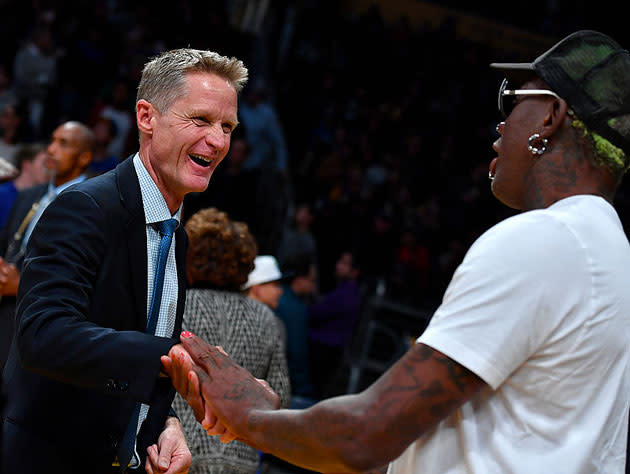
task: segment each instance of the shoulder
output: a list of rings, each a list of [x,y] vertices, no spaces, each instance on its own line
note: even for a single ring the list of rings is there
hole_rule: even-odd
[[[119,209],[125,208],[133,214],[142,211],[142,201],[138,181],[132,161],[128,159],[112,170],[97,176],[88,179],[63,191],[55,201],[64,200],[89,200],[107,213],[114,212]]]
[[[471,258],[481,255],[489,255],[496,259],[500,258],[512,261],[529,261],[533,259],[550,258],[573,253],[579,249],[579,244],[574,234],[564,219],[549,209],[525,212],[509,218],[495,225],[477,239],[468,252],[466,258]]]

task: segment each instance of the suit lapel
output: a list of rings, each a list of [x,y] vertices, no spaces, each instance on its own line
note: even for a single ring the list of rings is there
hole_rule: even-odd
[[[147,256],[146,225],[141,193],[138,180],[133,163],[133,157],[129,157],[117,167],[117,182],[121,203],[128,213],[128,219],[126,223],[127,240],[126,240],[133,288],[134,306],[136,318],[135,323],[137,330],[142,330],[146,327],[147,309]]]

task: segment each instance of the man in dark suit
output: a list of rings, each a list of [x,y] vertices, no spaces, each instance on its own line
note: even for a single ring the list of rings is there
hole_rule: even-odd
[[[15,301],[26,244],[37,221],[49,203],[63,190],[86,179],[84,172],[92,158],[94,141],[92,132],[88,127],[78,122],[66,122],[55,130],[46,151],[45,166],[52,175],[48,183],[27,188],[18,194],[0,234],[0,319],[0,371],[4,368],[14,331]]]
[[[4,415],[3,464],[5,472],[33,473],[37,472],[92,473],[118,472],[145,468],[147,472],[186,473],[192,459],[179,424],[170,408],[174,392],[169,379],[161,372],[160,357],[178,343],[173,334],[179,334],[185,297],[184,278],[186,234],[178,223],[185,194],[205,190],[212,174],[229,149],[231,132],[237,124],[237,94],[248,78],[243,62],[207,51],[184,49],[164,53],[146,63],[137,93],[136,116],[140,137],[140,151],[109,172],[88,180],[60,194],[46,210],[29,241],[19,287],[16,335],[3,376],[3,388],[9,395]]]

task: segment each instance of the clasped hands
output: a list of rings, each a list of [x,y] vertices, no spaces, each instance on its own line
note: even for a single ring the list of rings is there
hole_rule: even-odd
[[[189,332],[184,331],[181,336],[181,343],[172,347],[168,355],[161,357],[162,366],[171,379],[172,384],[193,410],[195,418],[209,435],[219,435],[221,442],[227,443],[237,439],[251,443],[248,434],[248,420],[255,410],[274,410],[280,407],[280,400],[278,396],[265,381],[254,377],[246,370],[237,364],[219,347],[213,346]]]

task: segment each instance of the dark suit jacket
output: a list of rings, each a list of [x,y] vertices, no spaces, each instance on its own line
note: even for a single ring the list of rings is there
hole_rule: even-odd
[[[58,452],[58,459],[53,460],[67,472],[105,472],[113,460],[136,401],[150,404],[151,408],[138,437],[138,453],[144,458],[147,446],[156,442],[168,414],[174,393],[168,378],[159,377],[161,366],[160,359],[178,340],[145,334],[147,303],[146,225],[139,185],[132,159],[127,159],[112,171],[79,184],[61,193],[45,211],[29,241],[18,293],[16,337],[3,375],[3,389],[9,394],[4,416],[4,454],[11,453],[12,458],[29,457],[28,469],[19,463],[19,472],[51,471],[50,459],[43,455],[38,462],[29,462],[41,452]],[[176,257],[178,270],[179,294],[174,335],[179,336],[185,297],[184,270],[187,237],[181,225],[176,232]]]
[[[0,254],[3,258],[7,257],[6,253],[9,245],[14,239],[15,234],[34,203],[39,201],[46,192],[49,184],[43,184],[26,189],[20,192],[13,204],[4,226],[0,232]],[[15,305],[16,298],[12,296],[3,296],[0,302],[0,375],[5,364],[13,335],[14,327]],[[20,270],[22,262],[22,258],[17,262],[10,260],[12,264],[14,262]],[[19,249],[21,240],[15,242],[14,248]]]

